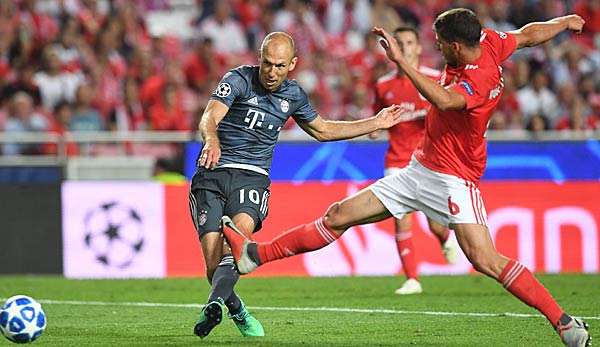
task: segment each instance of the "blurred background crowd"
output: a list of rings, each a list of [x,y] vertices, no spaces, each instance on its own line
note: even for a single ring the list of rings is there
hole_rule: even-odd
[[[576,36],[566,33],[542,46],[520,51],[511,58],[504,71],[505,93],[490,125],[490,129],[517,132],[548,130],[571,130],[592,131],[600,127],[600,0],[509,0],[505,1],[431,0],[160,0],[0,0],[0,129],[7,132],[30,131],[61,133],[67,131],[194,130],[210,95],[223,73],[240,64],[256,64],[259,45],[266,33],[277,30],[287,31],[295,38],[300,62],[292,77],[297,79],[310,96],[313,104],[325,119],[356,119],[372,115],[373,86],[378,77],[393,70],[369,30],[376,25],[391,30],[401,25],[410,25],[420,29],[423,49],[422,64],[439,69],[443,68],[440,54],[435,50],[432,23],[438,13],[451,7],[469,7],[478,14],[484,26],[503,31],[513,30],[529,23],[575,12],[586,20],[584,33]],[[18,154],[24,151],[50,153],[57,149],[51,146],[29,147],[17,145],[3,145],[3,154]],[[298,131],[292,121],[287,129]]]

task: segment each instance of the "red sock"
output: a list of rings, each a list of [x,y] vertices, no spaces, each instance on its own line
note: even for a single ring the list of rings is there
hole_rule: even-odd
[[[402,232],[396,233],[396,243],[398,252],[401,259],[403,269],[405,274],[408,279],[418,279],[417,272],[417,267],[412,239],[412,232],[408,231],[409,232]]]
[[[315,250],[322,248],[335,241],[340,236],[327,227],[323,222],[323,217],[311,223],[298,226],[287,231],[277,237],[270,242],[264,243],[258,243],[257,248],[259,257],[261,264],[275,260]]]
[[[501,273],[499,280],[503,284],[506,289],[522,301],[528,305],[535,308],[543,314],[548,319],[552,326],[556,328],[560,318],[564,312],[548,291],[533,275],[528,269],[518,262],[511,259]]]

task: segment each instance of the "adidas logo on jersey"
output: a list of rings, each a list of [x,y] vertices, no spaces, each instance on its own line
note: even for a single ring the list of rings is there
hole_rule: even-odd
[[[248,100],[248,104],[249,102],[250,104],[258,106],[258,100],[256,96]]]

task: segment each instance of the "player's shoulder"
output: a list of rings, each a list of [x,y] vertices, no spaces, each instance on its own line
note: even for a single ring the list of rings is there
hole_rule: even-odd
[[[420,65],[419,68],[419,72],[431,78],[432,78],[436,79],[440,77],[441,73],[442,72],[438,70],[424,65]]]
[[[385,89],[390,87],[397,78],[398,76],[396,71],[392,71],[380,77],[376,80],[375,87],[377,89]]]
[[[297,80],[293,79],[287,79],[283,84],[278,93],[281,93],[287,99],[294,101],[303,100],[308,98],[307,94]]]
[[[258,66],[252,65],[243,65],[236,67],[228,71],[225,76],[231,75],[235,76],[239,76],[245,79],[251,79],[258,71]]]

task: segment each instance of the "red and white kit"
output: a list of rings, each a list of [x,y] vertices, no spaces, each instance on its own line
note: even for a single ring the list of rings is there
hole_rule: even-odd
[[[395,217],[400,218],[406,213],[418,210],[425,212],[431,218],[444,225],[466,223],[473,223],[487,225],[486,211],[477,185],[486,165],[486,150],[485,133],[493,110],[497,105],[504,88],[500,64],[513,53],[517,45],[515,37],[508,33],[484,29],[481,36],[481,56],[473,63],[454,68],[447,66],[440,79],[442,85],[462,94],[466,100],[466,106],[463,110],[442,112],[433,107],[425,118],[425,136],[415,151],[413,159],[409,165],[394,175],[385,177],[371,186],[372,191]]]
[[[407,166],[415,149],[421,141],[425,132],[425,116],[429,112],[431,105],[418,91],[409,78],[404,75],[400,75],[395,71],[380,78],[375,87],[375,93],[374,114],[384,108],[393,105],[399,105],[404,109],[403,118],[401,122],[388,129],[389,141],[389,146],[385,158],[385,164],[386,174],[391,173],[396,169]],[[419,66],[419,71],[433,80],[438,80],[440,76],[440,71],[424,66]]]

